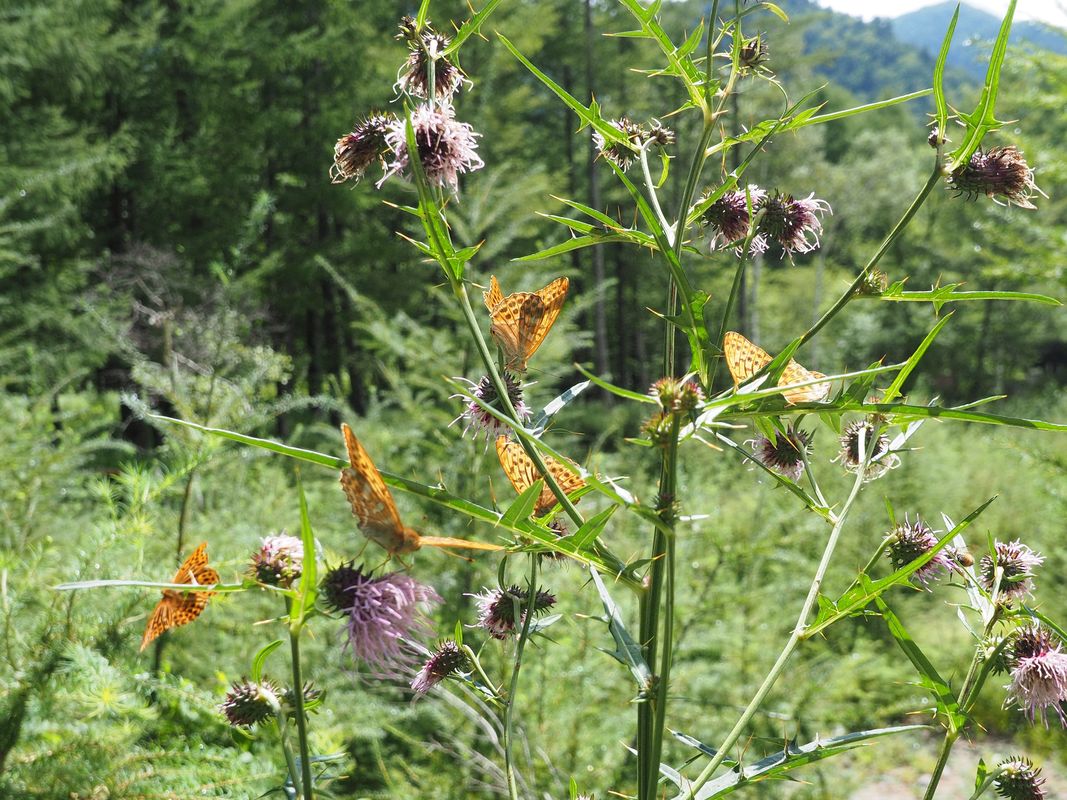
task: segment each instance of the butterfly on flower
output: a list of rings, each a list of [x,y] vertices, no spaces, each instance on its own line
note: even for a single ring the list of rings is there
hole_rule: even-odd
[[[736,387],[743,384],[774,360],[768,353],[739,333],[730,331],[725,334],[723,348],[727,365]],[[804,402],[820,402],[826,398],[831,388],[830,382],[823,382],[788,390],[783,393],[789,405]],[[826,377],[821,373],[808,370],[793,360],[789,360],[779,379],[778,386],[785,386],[806,382]]]
[[[168,630],[190,623],[198,617],[206,607],[212,591],[185,591],[174,589],[163,589],[163,596],[149,617],[140,648],[142,652],[149,643]],[[203,542],[193,551],[179,568],[171,583],[204,586],[213,586],[221,582],[218,573],[208,566],[207,543]]]
[[[506,435],[499,435],[496,440],[496,448],[502,468],[515,490],[521,494],[543,477],[532,460],[518,442],[510,441]],[[570,495],[586,486],[583,479],[559,462],[549,456],[544,456],[546,467],[564,493]],[[547,485],[541,491],[533,512],[535,517],[540,517],[552,509],[557,504],[557,497]]]
[[[503,350],[507,368],[519,372],[526,372],[528,361],[540,346],[560,313],[569,285],[568,277],[560,277],[536,292],[515,292],[504,297],[495,276],[491,276],[490,291],[483,292],[483,298],[491,319],[490,333]]]
[[[343,423],[341,428],[351,466],[341,469],[340,482],[361,530],[367,538],[384,548],[390,555],[410,553],[426,546],[460,548],[484,550],[502,550],[499,545],[445,537],[423,536],[401,522],[397,507],[380,473],[348,425]]]

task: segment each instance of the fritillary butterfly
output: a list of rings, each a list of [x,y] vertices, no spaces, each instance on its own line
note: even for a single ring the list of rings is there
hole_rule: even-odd
[[[172,589],[163,589],[163,596],[149,617],[140,648],[142,652],[149,643],[168,630],[188,624],[197,618],[206,607],[209,599],[215,593],[211,591],[184,591]],[[218,573],[208,566],[207,543],[203,542],[193,551],[179,568],[171,583],[210,586],[217,585],[220,581]]]
[[[507,368],[519,372],[526,371],[528,361],[540,346],[559,315],[569,287],[569,278],[560,277],[536,292],[516,292],[504,297],[495,276],[491,276],[490,290],[483,293],[483,300],[490,313],[491,322],[490,333],[504,351]]]
[[[508,439],[506,435],[499,435],[496,441],[496,447],[501,466],[515,490],[521,494],[543,477],[536,466],[519,443]],[[543,456],[548,470],[564,492],[569,495],[585,486],[584,480],[559,462],[547,456]],[[538,498],[534,511],[534,517],[540,517],[556,505],[557,499],[551,488],[545,486]]]
[[[730,331],[725,334],[723,347],[727,365],[736,386],[744,383],[774,360],[768,353],[739,333]],[[788,403],[792,404],[804,402],[820,402],[825,399],[831,388],[829,381],[788,390],[783,393]],[[785,386],[827,377],[821,373],[808,370],[791,359],[779,378],[778,385]]]

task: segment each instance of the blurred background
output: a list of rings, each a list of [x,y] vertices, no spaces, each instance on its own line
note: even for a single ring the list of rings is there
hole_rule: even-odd
[[[328,181],[334,141],[372,110],[388,108],[406,47],[394,39],[400,15],[417,9],[391,3],[254,0],[45,0],[4,4],[0,81],[0,407],[0,797],[73,799],[255,797],[279,784],[283,769],[272,738],[235,736],[215,709],[229,683],[247,673],[253,653],[280,632],[251,624],[283,611],[257,592],[215,598],[201,619],[138,656],[141,631],[156,596],[139,590],[56,593],[48,587],[70,579],[169,578],[179,556],[203,540],[225,581],[237,578],[263,535],[299,528],[293,462],[144,419],[139,408],[340,454],[339,421],[350,421],[380,467],[491,505],[513,497],[493,454],[449,424],[463,409],[442,377],[478,378],[477,356],[438,273],[395,233],[419,234],[395,204],[412,197],[402,184],[337,186]],[[693,148],[696,119],[671,113],[684,101],[671,81],[635,72],[660,64],[647,42],[601,35],[635,27],[622,8],[605,2],[504,2],[461,55],[474,86],[456,99],[457,116],[476,128],[485,169],[466,178],[448,213],[457,243],[484,243],[468,274],[479,285],[496,273],[506,291],[536,288],[562,273],[572,280],[563,315],[533,363],[526,400],[537,409],[580,379],[575,362],[638,392],[658,377],[664,272],[650,254],[609,246],[530,264],[509,261],[564,240],[567,232],[539,215],[563,212],[554,195],[590,200],[627,223],[634,211],[572,117],[497,41],[496,30],[577,98],[595,96],[607,117],[661,118],[678,132],[680,154]],[[822,548],[826,528],[732,456],[693,444],[683,451],[682,614],[671,726],[711,744],[722,737],[777,654]],[[744,177],[763,187],[830,202],[821,248],[792,262],[773,252],[752,264],[737,326],[773,353],[810,324],[847,285],[923,185],[933,155],[926,143],[932,102],[926,99],[777,138]],[[1066,296],[1063,130],[1067,129],[1067,38],[1036,21],[1016,24],[996,116],[1009,121],[986,145],[1017,144],[1047,195],[1032,212],[937,192],[879,266],[913,290],[948,284]],[[988,535],[1025,541],[1048,557],[1038,579],[1042,610],[1063,620],[1067,448],[1057,434],[927,423],[900,468],[866,490],[827,585],[843,589],[891,524],[884,503],[941,527],[941,512],[959,520],[994,494],[999,498],[967,533],[979,555]],[[362,676],[342,651],[339,623],[317,619],[305,672],[328,696],[312,727],[315,751],[345,753],[331,790],[341,797],[492,797],[502,788],[495,734],[464,698],[441,692],[412,704],[407,690]],[[597,596],[579,570],[562,566],[543,575],[564,616],[530,652],[521,701],[528,796],[566,798],[569,777],[598,797],[630,789],[634,713],[629,675],[599,649],[610,645]],[[829,112],[926,88],[952,7],[946,3],[887,20],[864,21],[791,0],[789,26],[767,12],[751,17],[747,33],[763,32],[780,89],[763,79],[742,82],[730,126],[753,126],[811,91]],[[915,402],[959,403],[1006,394],[990,411],[1022,417],[1067,420],[1067,323],[1060,308],[1018,303],[961,304],[906,388]],[[754,723],[745,758],[776,751],[785,740],[926,720],[929,702],[878,618],[847,620],[803,648]],[[747,790],[760,798],[912,797],[935,759],[935,739],[911,734],[796,774],[807,781]],[[936,320],[930,305],[857,301],[802,352],[803,364],[826,373],[907,358]],[[623,439],[639,435],[640,411],[589,390],[558,418],[552,445],[651,498],[658,461]],[[979,712],[986,731],[952,765],[951,780],[965,797],[977,763],[1022,751],[1063,785],[1064,732],[1029,727],[991,679]],[[945,675],[959,678],[971,655],[953,606],[964,594],[942,586],[933,593],[896,593],[891,604]],[[419,552],[412,571],[446,598],[435,619],[442,635],[476,620],[471,594],[495,581],[493,563]],[[948,65],[948,101],[962,110],[974,106],[999,18],[965,7]],[[332,562],[355,556],[362,542],[332,471],[303,467],[313,524]],[[397,498],[406,522],[426,532],[489,539],[495,535],[405,496]],[[733,275],[729,253],[686,262],[694,284],[711,293],[711,315],[719,314]],[[835,432],[811,422],[818,475],[843,498]],[[624,558],[645,551],[649,531],[617,514],[604,540]],[[704,3],[677,0],[661,10],[677,42],[709,12]],[[435,2],[430,17],[442,32],[469,14],[460,2]],[[673,209],[680,191],[676,164],[661,199]],[[485,660],[503,670],[509,651],[491,642]],[[677,743],[666,760],[676,764],[694,752]]]

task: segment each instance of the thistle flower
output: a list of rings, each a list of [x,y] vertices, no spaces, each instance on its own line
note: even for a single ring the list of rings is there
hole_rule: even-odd
[[[857,473],[862,469],[864,473],[864,482],[872,481],[882,476],[889,470],[899,466],[900,458],[889,450],[890,442],[888,435],[884,434],[877,435],[878,427],[870,417],[853,421],[846,426],[840,439],[841,451],[834,461],[841,460],[847,472]]]
[[[478,403],[471,400],[461,415],[450,424],[465,420],[463,435],[473,429],[475,440],[484,433],[487,442],[510,430],[508,426],[484,410]],[[525,423],[532,415],[532,411],[525,403],[523,397],[523,387],[513,375],[504,370],[502,377],[512,406],[520,422]],[[485,404],[503,411],[494,383],[489,376],[484,376],[476,383],[460,377],[454,379],[467,383],[470,388],[470,395]],[[462,395],[454,395],[451,397],[462,397]]]
[[[907,519],[890,533],[886,553],[896,571],[929,552],[938,544],[938,538],[935,533],[918,515],[913,523]],[[947,572],[954,568],[954,563],[946,549],[940,551],[913,573],[912,578],[929,591],[929,583],[942,572]]]
[[[768,437],[761,435],[744,443],[752,449],[754,457],[762,464],[776,473],[796,482],[803,473],[806,457],[810,452],[811,434],[795,429],[791,429],[785,433],[778,433],[773,443]]]
[[[1033,551],[1019,540],[1007,543],[994,542],[994,555],[988,554],[982,558],[979,566],[981,583],[987,591],[992,592],[996,581],[996,570],[999,566],[1003,571],[998,596],[999,601],[1006,604],[1031,594],[1033,586],[1032,578],[1035,569],[1043,563],[1044,557]]]
[[[661,148],[675,144],[676,140],[676,135],[674,131],[664,126],[657,120],[653,120],[647,135],[647,141]]]
[[[478,625],[488,631],[493,638],[504,640],[514,633],[516,629],[524,624],[529,592],[514,585],[505,591],[500,589],[486,589],[481,594],[472,595],[478,599],[479,613]],[[557,600],[553,594],[545,590],[538,590],[533,600],[533,611],[536,616],[542,614],[556,604]]]
[[[709,247],[713,251],[744,239],[749,235],[751,219],[749,212],[749,199],[754,210],[759,208],[766,196],[765,192],[754,185],[748,185],[747,192],[737,190],[727,191],[710,205],[701,215],[701,222],[709,230]],[[762,252],[766,245],[764,240],[754,238],[752,245],[752,252]]]
[[[287,588],[301,577],[303,564],[303,544],[301,538],[284,534],[265,537],[260,548],[252,557],[250,572],[257,581],[265,584]]]
[[[1042,786],[1046,780],[1040,776],[1041,769],[1034,766],[1030,759],[1019,756],[1013,756],[1001,761],[997,766],[997,770],[1001,771],[999,776],[994,780],[994,788],[999,796],[1008,800],[1043,800],[1046,796],[1045,791]]]
[[[955,190],[958,196],[965,196],[972,200],[983,194],[1001,205],[1015,205],[1027,209],[1036,209],[1030,199],[1036,194],[1047,197],[1034,181],[1033,171],[1028,165],[1023,155],[1014,145],[996,147],[987,151],[977,150],[967,163],[954,170],[948,179],[949,187]]]
[[[429,66],[432,61],[434,65],[434,93],[437,100],[449,100],[464,82],[464,76],[461,70],[441,54],[451,42],[447,36],[429,30],[409,42],[410,53],[398,76],[396,89],[416,97],[427,99],[429,90],[428,81]]]
[[[444,640],[439,644],[411,683],[411,688],[418,694],[424,694],[436,685],[452,675],[457,673],[466,671],[469,667],[468,657],[453,640]]]
[[[783,255],[810,252],[819,246],[819,234],[823,228],[818,215],[833,211],[826,201],[814,199],[814,193],[799,201],[791,195],[777,192],[763,199],[759,207],[763,213],[758,223],[757,236],[761,250],[765,248],[766,240],[773,240],[781,246]],[[758,247],[754,238],[753,248]]]
[[[1062,643],[1046,628],[1037,623],[1016,630],[1012,642],[1009,646],[1008,662],[1011,666],[1011,681],[1006,687],[1008,694],[1004,705],[1017,702],[1032,724],[1038,715],[1048,728],[1048,707],[1052,708],[1059,718],[1062,725],[1067,728],[1067,718],[1061,705],[1067,698],[1067,655],[1062,650]]]
[[[624,171],[632,164],[635,156],[635,151],[641,147],[648,135],[641,125],[625,117],[609,121],[610,125],[615,128],[629,141],[630,145],[613,142],[609,144],[602,134],[597,131],[593,132],[593,142],[600,156],[610,161]]]
[[[434,590],[403,573],[395,572],[376,577],[350,562],[329,570],[323,582],[322,591],[328,605],[346,615],[347,646],[354,657],[365,662],[379,674],[390,676],[398,674],[397,668],[409,665],[414,658],[407,643],[416,636],[429,634],[430,630],[422,610],[432,603],[440,602],[440,598]]]
[[[435,186],[447,187],[454,192],[458,190],[458,175],[482,168],[484,163],[477,154],[477,134],[469,124],[456,121],[452,107],[446,104],[436,105],[425,104],[418,107],[410,116],[421,164],[428,181]],[[390,176],[399,174],[407,178],[410,165],[406,134],[405,120],[396,120],[384,136],[394,159],[387,167],[379,186]]]
[[[268,719],[279,711],[281,691],[275,683],[268,679],[262,679],[258,682],[253,682],[244,679],[232,685],[224,700],[219,706],[219,710],[232,726],[249,728]]]
[[[339,138],[335,144],[334,163],[330,170],[331,181],[335,184],[351,180],[358,181],[363,175],[368,167],[376,160],[382,161],[384,154],[388,149],[386,137],[389,130],[395,123],[395,119],[384,114],[374,114],[356,125],[353,131]]]

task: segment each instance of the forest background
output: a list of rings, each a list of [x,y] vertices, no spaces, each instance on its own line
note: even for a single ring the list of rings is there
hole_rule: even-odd
[[[269,745],[234,737],[215,707],[260,643],[249,623],[271,614],[265,600],[215,601],[202,620],[139,657],[135,649],[152,598],[142,592],[57,594],[48,588],[67,579],[161,577],[181,552],[207,538],[221,573],[236,575],[265,534],[300,528],[292,465],[143,419],[139,404],[193,420],[337,453],[339,422],[350,421],[387,469],[507,502],[509,490],[483,444],[462,438],[445,376],[473,375],[475,356],[437,279],[396,234],[412,223],[369,188],[330,185],[332,145],[364,109],[387,106],[404,46],[393,38],[402,8],[383,2],[52,0],[4,4],[0,81],[0,345],[0,797],[52,798],[255,797],[278,781]],[[574,361],[639,392],[656,379],[658,277],[626,250],[601,247],[537,263],[508,263],[558,240],[559,233],[539,215],[561,211],[553,195],[584,197],[609,210],[626,202],[598,169],[587,133],[496,41],[496,29],[578,98],[594,95],[611,116],[677,106],[672,87],[635,73],[644,44],[600,34],[628,29],[622,10],[606,2],[504,2],[462,62],[479,84],[462,102],[487,168],[465,180],[449,217],[464,242],[485,241],[477,265],[516,290],[565,273],[573,286],[557,330],[540,353],[531,391],[545,402],[580,379]],[[699,739],[714,740],[764,673],[784,626],[755,600],[768,591],[791,603],[818,554],[818,520],[799,517],[757,473],[735,473],[708,450],[683,461],[683,480],[699,503],[679,547],[689,562],[675,679],[687,687],[680,718]],[[794,261],[756,260],[742,300],[738,327],[774,353],[847,284],[924,177],[928,107],[921,101],[780,138],[747,179],[825,198],[838,214],[824,220],[823,248]],[[1046,31],[1010,47],[998,112],[1050,197],[1029,213],[935,197],[881,265],[916,289],[950,282],[1067,297],[1063,132],[1067,127],[1067,59],[1062,35]],[[337,639],[313,640],[314,679],[329,699],[314,725],[317,751],[346,753],[341,797],[491,796],[498,776],[467,749],[478,744],[477,725],[443,694],[409,705],[404,688],[355,677]],[[1021,536],[1045,555],[1043,594],[1050,615],[1067,611],[1063,522],[1067,509],[1067,450],[1056,436],[930,424],[890,481],[897,513],[957,514],[999,494],[979,526],[1005,540]],[[532,661],[522,721],[539,796],[564,797],[570,775],[600,795],[627,776],[628,695],[605,654],[599,602],[579,571],[549,574],[565,617]],[[1000,393],[999,414],[1067,419],[1067,322],[1059,309],[989,303],[959,308],[907,391],[953,404]],[[854,619],[799,655],[754,726],[751,753],[774,751],[784,739],[921,720],[925,694],[892,671],[892,643],[883,626]],[[764,16],[773,68],[788,86],[815,89],[829,111],[929,87],[934,55],[895,36],[901,24],[864,23],[793,0],[789,26]],[[828,373],[881,358],[902,361],[924,337],[930,305],[871,303],[835,322],[804,361]],[[567,409],[568,451],[599,472],[626,476],[635,492],[652,492],[654,462],[621,441],[641,426],[635,412],[591,391]],[[914,736],[803,774],[811,782],[761,790],[760,797],[839,798],[915,780],[933,763],[933,742]],[[989,688],[987,762],[1021,747],[1055,772],[1067,757],[1063,731],[1029,727]],[[420,555],[446,602],[437,614],[441,629],[472,620],[472,593],[493,580],[484,568],[435,554]],[[917,637],[942,658],[944,675],[966,668],[967,641],[942,597],[907,597]],[[334,553],[354,552],[358,536],[346,502],[329,476],[303,476],[316,529]],[[961,20],[947,78],[953,97],[973,97],[986,42],[978,15]],[[889,525],[879,485],[855,515],[871,539],[852,543],[854,567]],[[783,98],[759,83],[736,99],[741,120],[775,116]],[[405,518],[425,530],[468,536],[455,520],[401,498]],[[669,31],[691,30],[707,9],[682,0],[663,8]],[[721,302],[731,277],[708,270],[693,279]],[[712,576],[729,617],[703,616]],[[465,18],[462,4],[437,2],[434,19]],[[617,542],[644,535],[621,524]]]

